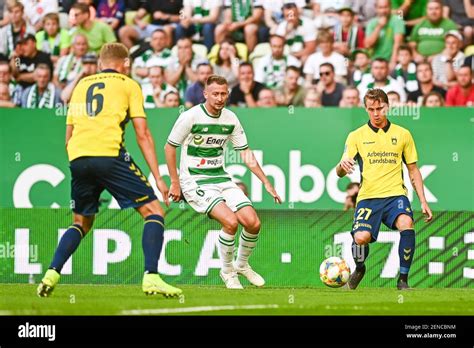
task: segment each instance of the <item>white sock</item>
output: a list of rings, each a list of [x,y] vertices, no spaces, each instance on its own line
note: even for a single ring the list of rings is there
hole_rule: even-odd
[[[247,232],[243,229],[240,236],[238,249],[237,268],[243,268],[247,266],[249,258],[252,252],[255,247],[258,240],[258,234],[252,234]]]
[[[227,233],[222,230],[219,233],[219,247],[220,255],[222,262],[222,271],[225,273],[230,273],[233,269],[233,261],[235,241],[235,236]]]

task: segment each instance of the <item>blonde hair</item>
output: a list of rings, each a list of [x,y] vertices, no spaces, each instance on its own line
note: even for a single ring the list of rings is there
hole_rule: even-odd
[[[129,58],[129,52],[125,45],[121,43],[108,43],[104,45],[103,45],[100,51],[99,60],[100,58],[101,62],[106,63],[111,61],[115,61],[127,59]]]

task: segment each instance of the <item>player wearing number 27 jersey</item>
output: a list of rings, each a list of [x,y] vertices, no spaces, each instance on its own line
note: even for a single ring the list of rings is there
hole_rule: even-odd
[[[388,98],[384,91],[378,89],[368,90],[364,98],[364,104],[369,115],[369,123],[350,133],[346,141],[344,153],[336,170],[339,177],[352,173],[355,160],[359,163],[361,175],[361,183],[357,201],[352,234],[354,240],[352,250],[356,268],[348,283],[349,288],[355,289],[362,279],[365,273],[365,261],[369,252],[369,244],[377,240],[382,221],[388,228],[400,230],[399,256],[400,260],[400,276],[397,283],[397,289],[408,289],[408,273],[412,262],[415,249],[415,236],[412,211],[404,184],[402,166],[404,162],[407,167],[411,181],[422,205],[422,212],[427,215],[427,221],[431,220],[432,215],[425,198],[422,178],[416,163],[418,159],[414,141],[409,131],[397,125],[393,124],[387,119],[388,105]]]
[[[167,204],[168,189],[160,175],[155,150],[154,142],[147,125],[141,90],[138,84],[125,75],[130,65],[128,51],[122,44],[113,43],[102,46],[100,56],[101,72],[81,80],[73,91],[68,110],[66,133],[66,145],[70,164],[72,209],[74,214],[73,223],[62,236],[49,268],[37,289],[37,294],[41,297],[49,297],[59,280],[61,271],[65,263],[78,247],[81,241],[91,229],[99,206],[99,197],[105,189],[116,199],[121,208],[133,207],[144,219],[144,225],[142,242],[145,262],[145,271],[142,288],[146,294],[160,293],[166,296],[178,296],[182,291],[165,283],[158,275],[158,262],[163,243],[164,223],[164,213],[147,178],[125,149],[124,138],[125,126],[131,119],[135,130],[137,142],[154,177],[158,189],[164,197]]]

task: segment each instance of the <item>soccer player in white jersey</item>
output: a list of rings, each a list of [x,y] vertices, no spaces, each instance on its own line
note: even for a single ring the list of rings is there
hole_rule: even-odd
[[[264,286],[265,280],[249,266],[248,259],[256,245],[260,228],[260,221],[249,199],[233,181],[224,166],[224,150],[230,140],[235,151],[239,151],[242,159],[247,166],[261,181],[276,203],[281,203],[281,199],[259,165],[249,147],[245,133],[236,115],[225,107],[229,95],[227,80],[221,76],[213,75],[207,79],[204,91],[205,103],[194,106],[180,115],[169,136],[165,148],[166,159],[171,179],[169,198],[178,202],[182,194],[195,211],[206,214],[220,223],[222,228],[219,234],[219,248],[222,265],[220,276],[228,289],[243,289],[237,275],[243,275],[255,286]],[[240,235],[237,259],[234,264],[234,255],[235,237],[239,223],[244,227]],[[176,164],[176,149],[181,146],[180,174],[178,178]]]

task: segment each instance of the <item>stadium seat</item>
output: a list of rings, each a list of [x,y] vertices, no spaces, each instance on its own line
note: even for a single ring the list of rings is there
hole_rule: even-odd
[[[471,45],[467,47],[466,48],[464,52],[465,55],[467,56],[474,55],[474,45]]]
[[[133,21],[137,13],[137,11],[126,11],[125,16],[125,24],[128,25],[133,25],[134,23]],[[143,19],[145,22],[149,23],[151,22],[151,18],[149,14],[147,14]]]

